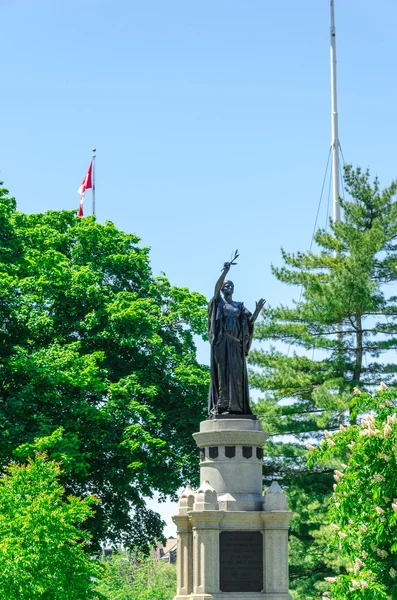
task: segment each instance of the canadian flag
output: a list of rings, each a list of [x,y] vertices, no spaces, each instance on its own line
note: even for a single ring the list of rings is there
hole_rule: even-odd
[[[87,173],[84,178],[77,192],[80,196],[80,202],[78,211],[77,216],[82,218],[83,214],[83,206],[85,194],[86,190],[92,188],[92,162],[91,160]]]

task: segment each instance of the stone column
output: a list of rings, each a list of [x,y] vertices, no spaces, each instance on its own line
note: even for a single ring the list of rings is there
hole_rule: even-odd
[[[282,490],[277,482],[273,482],[265,494],[264,510],[262,514],[264,533],[264,587],[265,597],[271,598],[274,593],[278,599],[281,594],[285,594],[284,598],[290,598],[288,591],[289,583],[288,560],[288,533],[289,523],[293,514],[288,509],[285,493]]]
[[[190,486],[187,487],[179,498],[178,515],[173,516],[173,520],[177,527],[177,594],[174,600],[185,600],[190,599],[190,595],[193,590],[193,537],[192,526],[188,515],[193,508],[194,500],[194,492]]]
[[[219,507],[215,490],[211,487],[208,481],[204,481],[195,495],[195,502],[190,517],[193,533],[193,597],[197,600],[204,600],[219,592],[219,568],[217,567],[219,559],[219,527],[223,514],[219,511]]]
[[[262,431],[261,424],[256,418],[235,417],[214,419],[205,421],[200,424],[200,431],[193,436],[200,449],[200,481],[207,480],[216,491],[220,510],[231,511],[263,511],[262,479],[263,455],[263,446],[269,435]]]

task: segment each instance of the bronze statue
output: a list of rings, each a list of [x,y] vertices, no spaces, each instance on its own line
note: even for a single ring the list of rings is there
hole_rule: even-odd
[[[230,262],[225,262],[222,273],[215,286],[214,296],[209,304],[209,317],[208,321],[209,337],[211,345],[211,362],[210,366],[211,378],[209,397],[209,416],[214,417],[221,415],[252,415],[249,404],[249,394],[246,357],[249,351],[253,336],[254,324],[265,303],[263,298],[258,301],[253,315],[247,310],[242,302],[237,302],[232,299],[234,285],[232,281],[226,280],[226,276],[234,262],[238,257],[238,250]]]

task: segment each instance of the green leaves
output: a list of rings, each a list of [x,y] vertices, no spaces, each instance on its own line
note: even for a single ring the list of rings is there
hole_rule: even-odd
[[[104,572],[103,580],[98,584],[97,588],[108,600],[172,600],[175,594],[176,584],[176,570],[175,565],[166,564],[162,561],[155,562],[152,558],[142,556],[136,553],[119,552],[113,554],[111,558],[103,560]]]
[[[273,272],[279,281],[298,287],[297,301],[291,306],[265,307],[263,320],[256,329],[256,336],[262,345],[249,355],[253,368],[251,383],[263,393],[264,399],[257,404],[257,412],[273,435],[289,434],[288,442],[295,441],[295,464],[291,467],[291,443],[287,446],[280,442],[280,456],[269,456],[266,466],[266,482],[276,476],[289,491],[290,507],[299,514],[292,524],[291,533],[298,538],[292,545],[291,572],[298,598],[317,598],[323,586],[315,577],[334,576],[338,571],[338,553],[334,550],[334,559],[328,552],[323,538],[316,533],[327,526],[328,516],[321,512],[332,489],[329,474],[331,464],[318,465],[316,475],[325,484],[313,494],[307,468],[302,464],[300,443],[318,439],[324,429],[333,431],[357,418],[357,413],[350,404],[354,387],[371,390],[381,378],[388,384],[395,385],[397,368],[390,350],[397,350],[397,301],[386,285],[397,281],[397,224],[396,181],[382,191],[376,178],[372,183],[369,173],[347,167],[345,173],[347,200],[342,200],[343,220],[315,234],[316,250],[291,254],[282,250],[283,265],[273,267]],[[317,527],[313,526],[309,533],[300,531],[298,521],[307,517],[300,496],[307,504],[318,500],[320,508],[316,510]],[[302,555],[310,565],[306,571],[302,565]]]
[[[74,212],[66,211],[27,215],[18,212],[5,190],[0,190],[0,227],[4,233],[0,253],[0,466],[5,466],[14,455],[25,456],[46,438],[50,456],[63,462],[62,483],[69,492],[83,496],[95,493],[102,498],[95,520],[90,518],[87,524],[93,535],[93,544],[97,549],[101,538],[143,547],[161,536],[162,522],[158,515],[145,509],[143,497],[154,493],[173,494],[187,480],[194,478],[197,466],[196,448],[192,436],[205,412],[209,370],[196,362],[193,336],[206,331],[206,298],[185,288],[174,288],[164,276],[155,279],[151,272],[148,249],[140,247],[138,237],[118,230],[112,223],[98,224],[93,217],[77,219]]]
[[[343,554],[349,562],[348,573],[334,579],[332,589],[332,598],[341,600],[347,597],[378,598],[396,597],[397,591],[397,546],[396,542],[397,524],[397,424],[396,407],[397,392],[388,390],[383,383],[380,389],[374,396],[362,393],[355,396],[354,409],[356,413],[365,414],[360,424],[344,427],[332,436],[328,433],[319,447],[311,452],[309,464],[324,463],[337,456],[344,464],[333,473],[335,481],[332,507],[330,513],[333,523],[335,549]]]
[[[99,500],[89,496],[83,499],[72,496],[65,499],[64,490],[58,481],[61,472],[57,463],[47,460],[45,454],[37,453],[34,458],[29,460],[27,465],[11,464],[0,481],[0,597],[12,600],[65,599],[100,598],[94,590],[91,578],[100,576],[101,570],[100,564],[90,558],[84,549],[89,542],[89,534],[79,526],[94,514],[92,508]]]

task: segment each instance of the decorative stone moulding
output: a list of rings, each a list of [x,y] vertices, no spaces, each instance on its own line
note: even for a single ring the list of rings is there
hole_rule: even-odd
[[[195,497],[195,493],[189,484],[182,493],[179,499],[178,507],[178,511],[179,515],[187,515],[193,508],[194,501]]]
[[[207,459],[213,460],[219,457],[220,459],[223,456],[230,459],[238,456],[238,450],[236,450],[236,446],[210,446],[206,448],[199,448],[200,458],[201,462]],[[247,459],[249,459],[256,456],[256,459],[262,461],[263,459],[263,449],[259,447],[247,446],[241,446],[242,450],[242,456]],[[237,448],[241,448],[239,445]]]
[[[217,446],[210,446],[208,450],[208,454],[210,459],[214,459],[218,457],[219,455],[219,451]]]
[[[230,459],[236,456],[236,447],[234,446],[225,446],[224,452],[225,456],[225,457]]]
[[[217,498],[217,494],[208,481],[204,481],[200,487],[197,491],[195,495],[195,499],[193,507],[193,511],[206,511],[219,510],[219,506]]]
[[[288,511],[288,508],[286,496],[279,484],[274,480],[271,485],[267,490],[264,496],[264,511]]]
[[[243,446],[242,449],[242,453],[244,458],[248,459],[251,458],[253,454],[253,450],[251,446]]]
[[[212,419],[204,421],[200,424],[200,432],[194,434],[193,436],[199,448],[205,448],[209,446],[236,446],[240,445],[249,446],[257,446],[262,448],[265,442],[269,438],[268,434],[262,431],[260,421],[252,419],[242,419],[237,418],[233,419]]]

